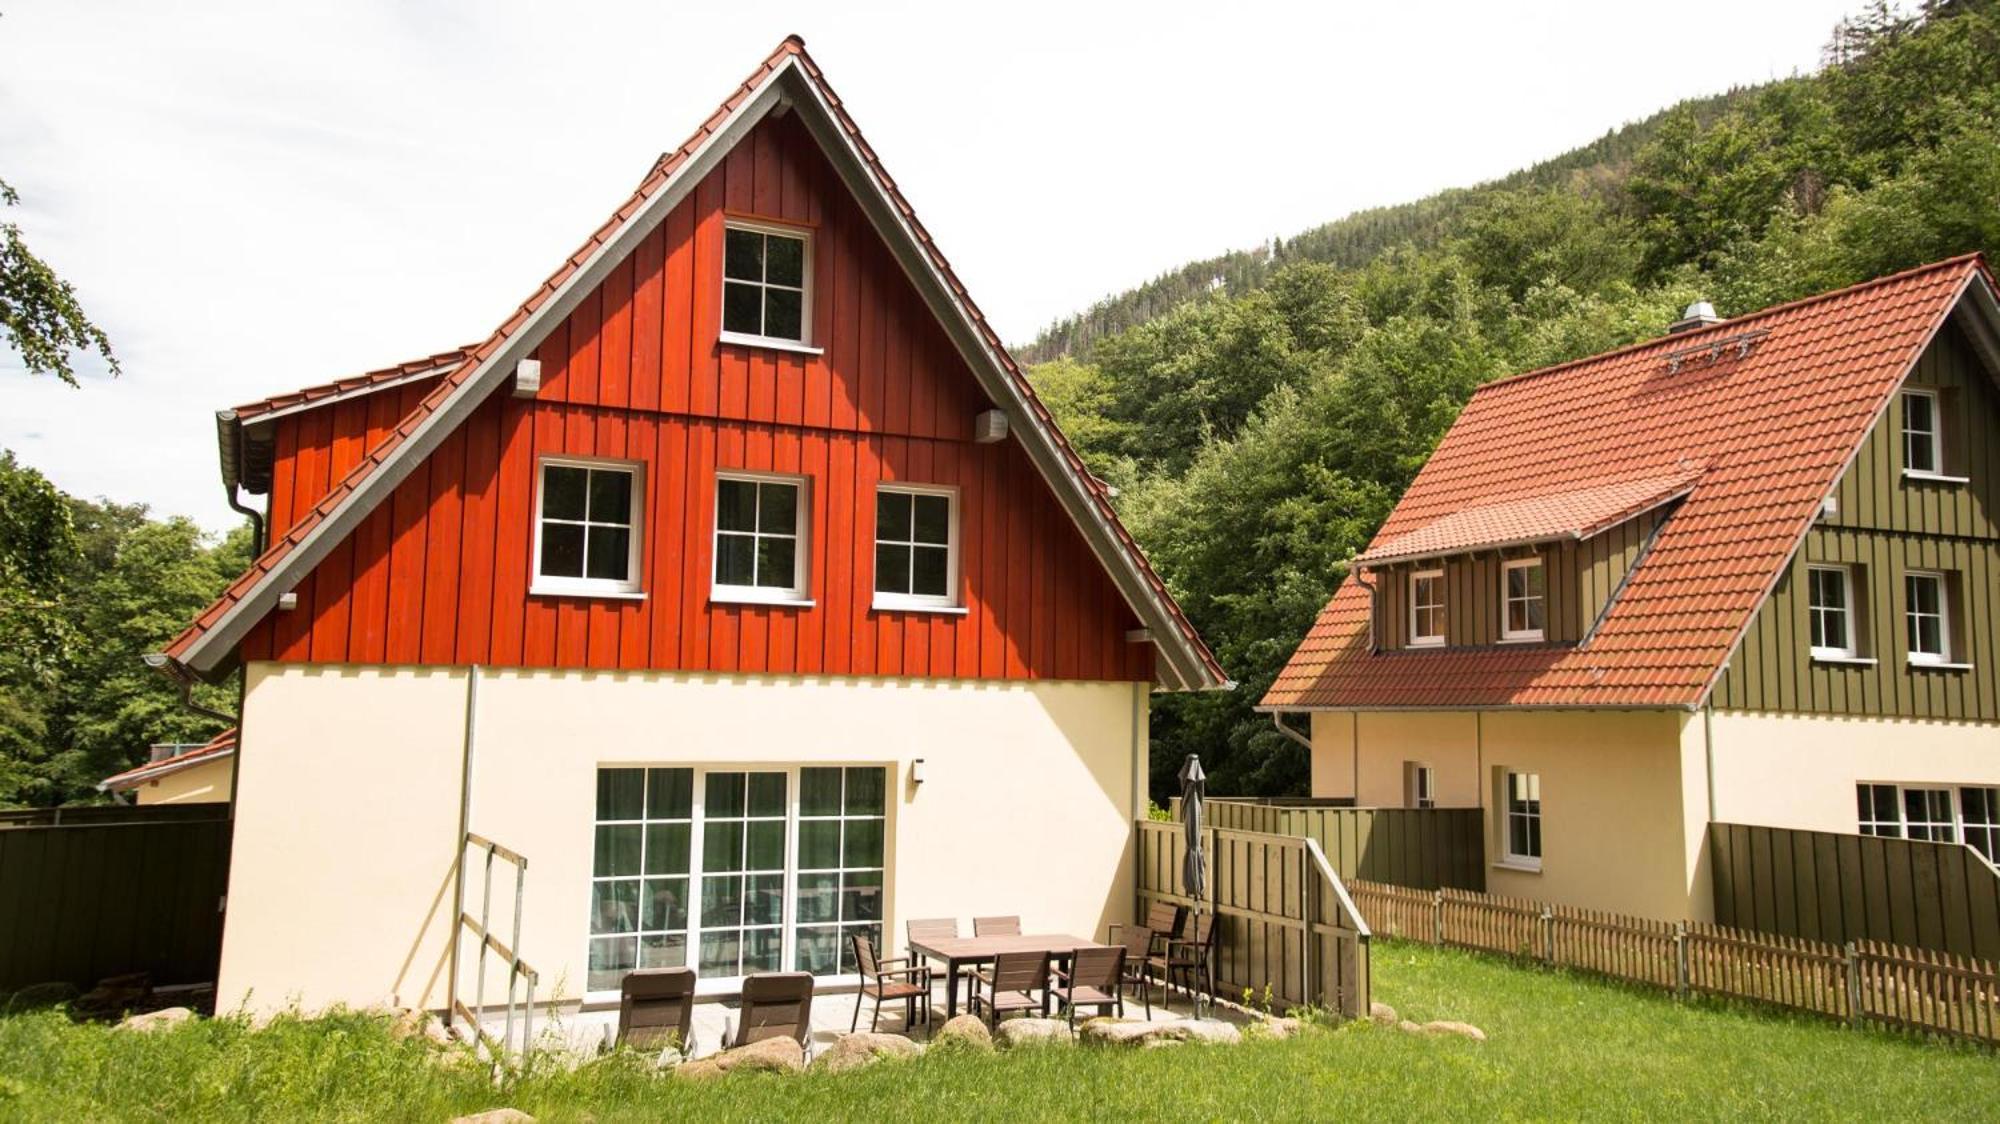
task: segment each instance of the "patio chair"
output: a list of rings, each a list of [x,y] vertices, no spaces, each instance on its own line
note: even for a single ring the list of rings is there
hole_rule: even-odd
[[[959,935],[958,921],[952,918],[913,920],[906,922],[907,938],[911,946],[906,949],[907,959],[915,960],[919,955],[914,947],[916,942],[929,939],[956,939]],[[960,980],[969,980],[974,974],[972,967],[961,965],[959,972]],[[931,963],[934,977],[938,973],[935,961],[926,961]]]
[[[1075,1026],[1076,1010],[1079,1006],[1097,1007],[1101,1014],[1109,1014],[1112,1007],[1120,1017],[1124,1014],[1122,982],[1127,948],[1120,945],[1076,949],[1068,973],[1058,970],[1059,987],[1055,988],[1055,998],[1064,1007],[1072,1032]]]
[[[1153,958],[1151,951],[1156,936],[1148,927],[1140,925],[1113,925],[1110,933],[1111,943],[1124,947],[1125,956],[1121,966],[1121,987],[1128,988],[1135,986],[1140,990],[1148,1019],[1151,1019],[1150,993],[1152,978],[1149,969]]]
[[[1017,936],[1022,934],[1021,923],[1019,916],[997,916],[993,917],[974,917],[973,922],[974,934],[979,937],[990,936]]]
[[[998,1018],[1005,1013],[1037,1010],[1046,1018],[1049,1007],[1050,955],[1044,952],[1010,952],[998,954],[990,974],[989,990],[984,994],[974,989],[969,1008],[976,1014],[983,1007],[990,1030],[997,1029]]]
[[[740,1009],[735,1031],[727,1044],[732,1048],[771,1038],[792,1038],[808,1053],[811,1030],[810,1018],[813,993],[813,976],[804,972],[755,973],[744,979],[740,993]]]
[[[850,936],[855,961],[861,978],[850,1031],[858,1029],[858,1020],[863,998],[874,999],[874,1009],[871,1015],[871,1033],[877,1029],[881,1006],[885,1001],[904,1000],[906,1005],[904,1027],[906,1034],[917,1020],[919,1008],[927,1025],[930,1019],[931,971],[926,965],[909,965],[907,957],[878,959],[871,940],[861,933]]]
[[[689,967],[635,970],[627,973],[622,980],[616,1043],[646,1049],[661,1049],[673,1040],[684,1055],[693,1054],[692,1020],[697,973]]]
[[[1180,938],[1187,912],[1182,906],[1166,902],[1155,902],[1149,907],[1146,926],[1153,934],[1151,949],[1144,959],[1144,969],[1164,981],[1168,982],[1168,943]]]
[[[1176,975],[1183,979],[1183,987],[1192,1002],[1195,995],[1194,986],[1204,986],[1206,995],[1214,997],[1215,951],[1219,935],[1218,919],[1212,914],[1204,913],[1194,919],[1191,938],[1169,940],[1167,958],[1167,984],[1170,992]]]

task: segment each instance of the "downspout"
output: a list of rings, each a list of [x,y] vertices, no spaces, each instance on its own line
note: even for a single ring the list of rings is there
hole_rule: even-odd
[[[1715,753],[1713,733],[1713,707],[1712,698],[1704,700],[1703,713],[1708,813],[1708,822],[1716,823],[1717,789],[1715,774]]]
[[[1379,608],[1377,601],[1377,587],[1366,579],[1363,568],[1355,567],[1350,571],[1357,584],[1369,592],[1370,610],[1368,616],[1368,650],[1371,655],[1378,653],[1376,634],[1376,619]]]
[[[452,1028],[457,1015],[460,972],[460,948],[464,910],[464,864],[472,796],[471,769],[473,765],[480,666],[474,663],[468,669],[465,703],[461,768],[461,788],[454,856],[450,867],[453,878],[452,914],[448,926],[450,938],[444,1026]],[[479,1027],[473,1026],[471,1040],[477,1041]]]
[[[252,554],[253,559],[261,556],[265,548],[265,527],[263,515],[253,508],[242,503],[239,498],[240,484],[232,484],[225,501],[231,509],[247,517],[251,524],[253,533]]]
[[[149,667],[164,674],[175,683],[179,691],[181,706],[190,711],[235,726],[241,721],[238,716],[202,705],[192,700],[191,693],[195,680],[184,667],[163,653],[147,653],[141,660]]]
[[[1310,752],[1313,748],[1310,738],[1301,734],[1284,723],[1283,718],[1285,712],[1273,711],[1271,715],[1274,727],[1282,734],[1291,740],[1304,747]]]

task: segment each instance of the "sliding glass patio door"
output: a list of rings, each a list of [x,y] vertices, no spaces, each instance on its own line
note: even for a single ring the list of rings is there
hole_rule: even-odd
[[[624,974],[636,968],[694,966],[705,986],[724,987],[752,972],[797,969],[826,977],[855,973],[849,937],[860,932],[881,943],[885,890],[887,768],[831,765],[762,768],[608,767],[598,769],[587,989],[600,997],[615,993]]]

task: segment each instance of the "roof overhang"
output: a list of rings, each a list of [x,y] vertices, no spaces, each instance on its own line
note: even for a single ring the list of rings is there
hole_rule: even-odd
[[[475,367],[435,408],[403,423],[410,428],[366,476],[281,554],[249,589],[175,655],[176,662],[207,679],[223,674],[247,632],[316,566],[373,508],[368,498],[396,487],[505,380],[554,328],[678,205],[763,118],[781,107],[798,107],[800,116],[986,391],[1009,415],[1010,427],[1151,636],[1161,683],[1170,689],[1227,689],[1233,685],[1139,567],[1144,565],[1102,500],[1085,483],[1087,474],[1013,372],[963,291],[938,265],[912,212],[877,175],[825,89],[809,71],[801,53],[788,52],[623,222],[598,243],[513,330],[501,329]]]
[[[1687,496],[1699,480],[1699,471],[1692,469],[1674,475],[1626,482],[1471,508],[1445,516],[1354,557],[1352,565],[1369,568],[1483,552],[1585,540]],[[1542,526],[1514,533],[1454,533],[1450,526],[1455,523],[1474,529],[1483,522],[1518,523],[1505,518],[1482,520],[1482,514],[1520,508],[1543,501],[1568,510],[1544,521]]]
[[[399,373],[387,378],[361,377],[349,385],[337,384],[312,388],[282,397],[297,400],[275,407],[270,400],[218,411],[215,416],[220,470],[225,493],[233,498],[238,487],[253,494],[266,494],[270,488],[275,439],[274,423],[280,419],[441,377],[463,362],[463,354],[440,353],[435,364],[404,364]]]
[[[229,760],[236,752],[236,739],[229,735],[223,735],[202,745],[177,755],[137,767],[106,778],[95,785],[98,791],[130,791],[151,782],[210,763]]]

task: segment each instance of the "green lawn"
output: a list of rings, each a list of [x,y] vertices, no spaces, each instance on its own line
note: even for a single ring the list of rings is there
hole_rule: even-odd
[[[154,1036],[118,1034],[47,1013],[0,1018],[0,1119],[346,1119],[442,1121],[458,1113],[510,1104],[545,1119],[890,1119],[916,1108],[934,1119],[1085,1117],[1210,1119],[1324,1117],[1347,1112],[1475,1118],[1898,1118],[1973,1113],[2000,1102],[2000,1058],[1976,1049],[1929,1044],[1732,1006],[1690,1004],[1605,983],[1414,945],[1382,945],[1375,956],[1377,997],[1417,1020],[1448,1018],[1476,1023],[1491,1036],[1487,1044],[1416,1038],[1368,1025],[1282,1042],[1130,1052],[1052,1048],[998,1056],[934,1056],[845,1075],[790,1078],[749,1075],[702,1086],[657,1078],[617,1061],[528,1077],[512,1089],[494,1090],[482,1069],[438,1066],[419,1045],[390,1043],[384,1023],[356,1016],[279,1024],[255,1034],[229,1020],[204,1022]]]

